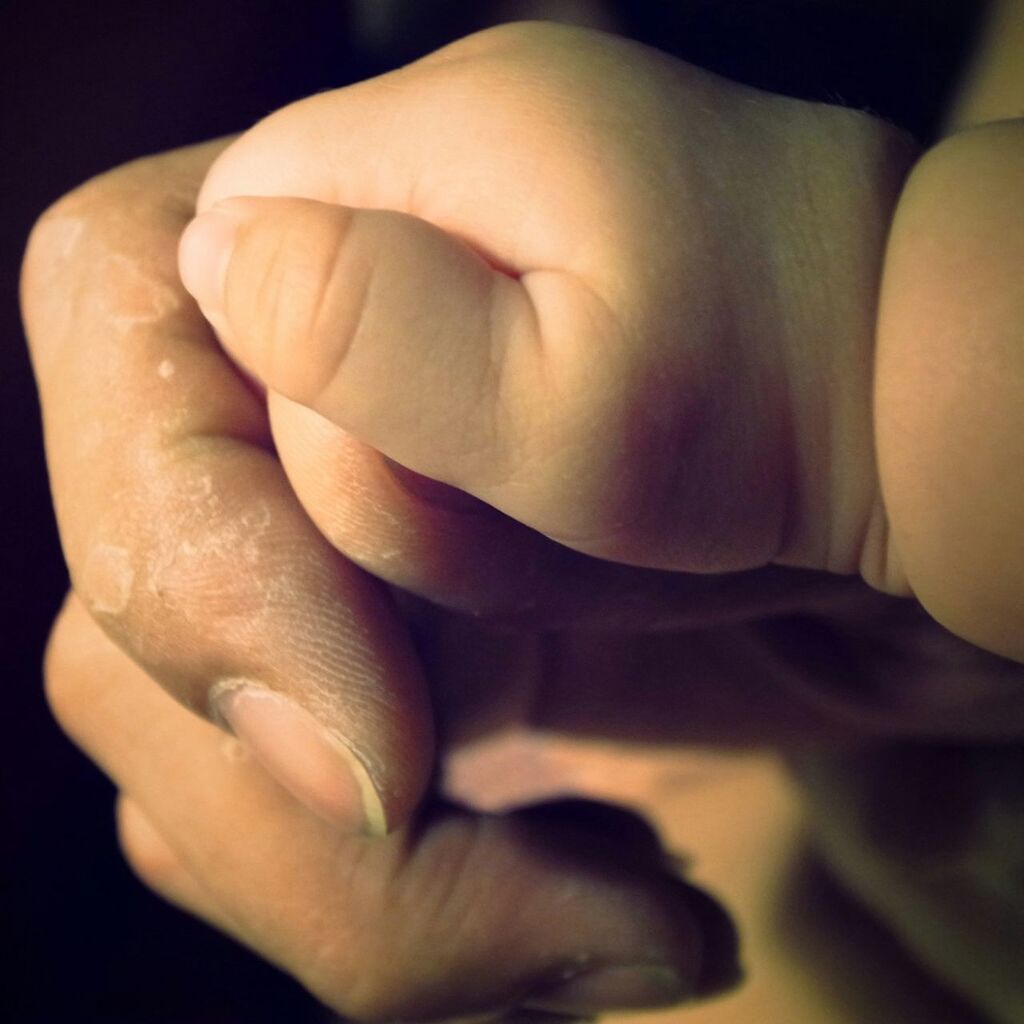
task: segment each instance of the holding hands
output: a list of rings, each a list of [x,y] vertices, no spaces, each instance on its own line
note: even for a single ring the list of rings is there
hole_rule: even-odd
[[[1019,194],[1024,134],[1012,121],[957,135],[922,158],[897,129],[861,113],[758,93],[614,36],[527,24],[472,36],[393,74],[287,106],[239,138],[139,161],[71,193],[39,222],[25,262],[25,313],[42,399],[55,502],[74,587],[48,656],[51,699],[64,726],[130,795],[121,816],[127,850],[147,850],[152,884],[286,967],[333,1007],[360,1020],[651,1006],[718,991],[736,977],[734,941],[721,909],[670,873],[654,836],[631,816],[581,803],[483,817],[438,801],[445,761],[464,739],[511,722],[617,739],[834,746],[873,736],[1015,738],[1024,726],[1020,660],[1020,488],[1023,300],[1009,278],[1024,260]],[[188,711],[230,728],[255,758],[224,757],[224,736]]]

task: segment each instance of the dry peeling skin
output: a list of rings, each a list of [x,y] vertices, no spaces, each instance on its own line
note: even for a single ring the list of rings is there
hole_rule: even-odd
[[[69,262],[75,254],[86,227],[84,219],[70,216],[50,217],[39,222],[34,229],[34,244],[49,257],[47,261],[33,271],[38,275],[36,291],[46,296],[45,311],[47,322],[46,336],[61,339],[65,338],[71,330],[74,308],[74,296],[61,279]],[[34,355],[38,361],[38,350],[33,348]]]
[[[239,571],[246,573],[245,588],[253,598],[235,612],[214,597],[216,607],[201,610],[216,615],[218,626],[230,625],[241,633],[239,640],[252,641],[264,626],[260,620],[273,605],[285,604],[295,596],[285,573],[269,571],[263,567],[270,547],[265,541],[272,525],[272,515],[268,501],[259,498],[245,508],[218,493],[210,473],[201,473],[182,488],[179,475],[171,494],[160,504],[164,512],[156,543],[151,546],[141,583],[156,600],[176,606],[175,613],[190,618],[193,603],[188,597],[198,589],[209,589],[224,580],[223,592],[237,596]],[[159,475],[161,460],[157,459],[152,471]],[[158,486],[155,479],[146,483]],[[195,625],[208,625],[197,620]]]
[[[101,273],[120,282],[116,295],[107,314],[107,320],[122,331],[127,331],[137,326],[153,324],[181,309],[181,299],[178,293],[165,283],[156,278],[141,271],[136,260],[120,252],[109,252],[105,258]]]
[[[33,291],[45,297],[45,303],[37,303],[46,319],[46,330],[34,332],[40,337],[52,338],[58,344],[65,343],[74,335],[73,324],[80,319],[108,324],[119,333],[128,333],[137,327],[156,323],[181,309],[183,299],[177,291],[157,276],[144,271],[135,257],[113,249],[91,229],[87,218],[69,214],[45,217],[34,229],[33,247],[46,254],[46,261],[35,261]],[[89,281],[83,281],[80,269],[72,276],[78,287],[68,287],[67,272],[72,259],[82,263],[87,256],[90,264]],[[102,283],[118,281],[117,289],[103,288]]]
[[[74,583],[89,609],[108,618],[122,616],[133,603],[130,626],[135,642],[146,632],[138,624],[160,619],[179,636],[163,638],[169,647],[182,640],[181,627],[193,629],[202,637],[216,627],[228,644],[241,644],[241,651],[266,642],[267,614],[295,602],[298,596],[282,559],[274,555],[275,544],[266,541],[273,522],[268,500],[219,493],[212,474],[201,470],[189,476],[189,468],[144,439],[135,446],[121,475],[125,483],[111,491],[104,520],[93,525],[91,538],[83,538],[87,551]],[[122,429],[108,426],[107,442],[116,443]],[[104,437],[89,438],[102,448]]]
[[[394,763],[416,758],[389,744],[390,724],[409,710],[388,674],[413,675],[402,650],[375,657],[381,627],[375,598],[362,596],[366,588],[342,579],[326,543],[296,508],[278,464],[248,438],[263,439],[265,428],[256,402],[246,388],[237,397],[228,386],[237,381],[210,337],[204,335],[194,306],[179,288],[173,263],[143,250],[135,223],[97,217],[93,199],[70,197],[38,223],[26,265],[32,300],[25,305],[43,394],[58,516],[76,591],[107,633],[187,707],[207,716],[210,683],[243,675],[293,699],[345,741],[361,764],[366,788],[375,782],[387,801],[398,783]],[[228,746],[224,757],[236,757],[238,747]]]
[[[215,637],[213,645],[232,664],[239,653],[256,664],[284,661],[292,666],[288,680],[245,681],[249,685],[293,695],[321,726],[332,723],[328,733],[352,767],[372,827],[383,832],[385,811],[376,793],[386,774],[382,765],[364,755],[359,733],[389,719],[387,686],[375,681],[380,671],[358,643],[335,643],[330,638],[350,635],[353,623],[337,621],[346,612],[334,610],[329,566],[276,522],[271,502],[223,485],[206,471],[183,480],[181,465],[170,473],[160,457],[144,448],[137,463],[136,485],[148,492],[145,507],[162,509],[159,524],[133,522],[130,508],[118,528],[124,536],[146,536],[138,572],[132,572],[128,549],[105,541],[92,548],[83,585],[85,601],[93,611],[116,617],[125,612],[134,597],[139,604],[131,613],[159,618],[163,625],[153,657],[181,662],[176,652],[191,637]],[[220,677],[209,693],[191,693],[191,702],[200,710],[210,707],[218,694],[241,684],[237,679]],[[352,682],[347,688],[337,685],[339,678]]]
[[[52,217],[40,223],[35,230],[40,233],[43,249],[51,255],[51,260],[57,264],[66,263],[73,255],[85,228],[85,221],[81,218],[69,216]],[[61,268],[57,265],[55,272]]]
[[[79,583],[79,590],[88,607],[95,613],[105,615],[120,615],[125,611],[131,599],[135,580],[135,573],[129,549],[104,542],[94,546],[88,554]]]

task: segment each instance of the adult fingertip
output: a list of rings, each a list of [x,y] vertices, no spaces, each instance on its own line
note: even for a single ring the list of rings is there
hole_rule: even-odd
[[[604,863],[636,895],[615,931],[618,937],[614,950],[606,947],[600,954],[569,962],[563,971],[545,976],[520,1002],[522,1007],[587,1017],[602,1012],[652,1009],[696,1002],[722,995],[736,987],[743,978],[738,930],[724,907],[711,894],[680,877],[680,868],[661,846],[656,833],[643,819],[626,808],[577,799],[567,799],[520,809],[511,818],[564,865]]]
[[[364,762],[344,739],[322,725],[308,711],[287,697],[253,681],[229,679],[214,685],[210,700],[216,715],[272,776],[303,804],[333,825],[353,834],[376,838],[386,835],[389,829],[388,818],[380,792]]]
[[[536,989],[522,1004],[525,1008],[585,1017],[609,1011],[654,1009],[700,1001],[726,994],[740,984],[744,975],[740,960],[738,933],[729,915],[711,896],[699,889],[686,885],[686,908],[699,937],[700,950],[698,966],[681,968],[669,961],[647,961],[605,965],[597,969],[583,969]]]

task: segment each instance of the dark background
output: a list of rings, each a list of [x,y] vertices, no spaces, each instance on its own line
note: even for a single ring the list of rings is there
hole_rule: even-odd
[[[163,904],[134,881],[116,851],[110,784],[57,732],[43,701],[39,665],[47,631],[67,580],[49,507],[35,395],[17,309],[17,277],[22,248],[34,218],[53,200],[88,177],[137,156],[240,130],[287,101],[386,69],[484,24],[484,3],[418,2],[385,48],[371,52],[354,44],[350,9],[342,2],[211,0],[196,3],[0,2],[0,469],[0,654],[3,668],[2,741],[2,921],[6,948],[0,976],[0,1017],[14,1024],[73,1021],[214,1024],[325,1020],[325,1014],[290,981],[212,932]],[[689,3],[632,4],[621,16],[623,31],[725,74],[762,87],[872,110],[928,139],[983,5],[865,0],[765,3],[694,0]]]

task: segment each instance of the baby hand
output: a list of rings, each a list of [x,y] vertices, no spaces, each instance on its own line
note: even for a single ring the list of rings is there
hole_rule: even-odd
[[[346,522],[371,517],[387,498],[334,485],[318,450],[362,442],[410,470],[468,493],[575,551],[638,566],[709,574],[780,564],[864,575],[872,584],[895,589],[873,450],[871,400],[877,291],[888,225],[915,148],[895,128],[861,113],[760,93],[610,35],[548,25],[511,25],[468,38],[396,73],[299,102],[267,118],[228,149],[211,169],[179,256],[183,277],[233,357],[269,389],[277,449],[308,512],[336,545],[380,575],[410,586],[393,559],[359,549]]]

